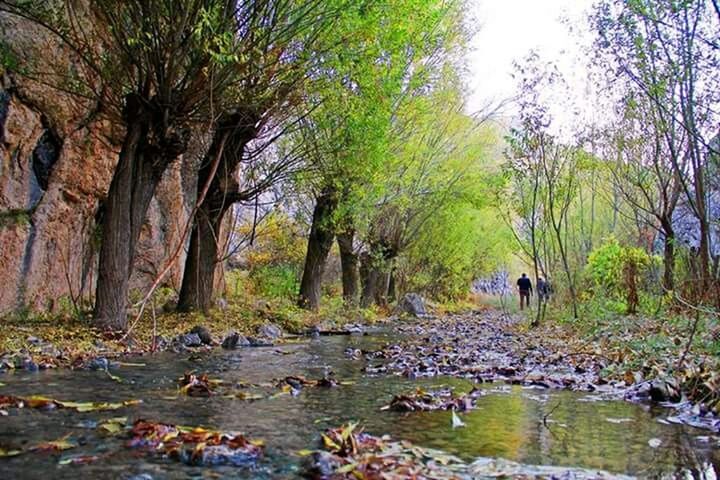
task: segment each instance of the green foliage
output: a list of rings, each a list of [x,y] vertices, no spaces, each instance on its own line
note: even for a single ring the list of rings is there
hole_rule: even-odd
[[[586,276],[590,282],[596,295],[608,295],[615,299],[623,299],[627,293],[627,268],[634,268],[637,276],[643,277],[654,260],[646,251],[636,247],[622,246],[615,238],[610,237],[605,243],[590,253],[585,271]]]
[[[251,270],[250,277],[254,284],[256,293],[263,298],[270,299],[276,299],[281,298],[290,299],[295,297],[299,287],[298,270],[296,266],[286,265],[267,265],[254,268]]]
[[[6,42],[0,40],[0,74],[7,72],[13,72],[17,71],[20,67],[20,62],[16,54]]]

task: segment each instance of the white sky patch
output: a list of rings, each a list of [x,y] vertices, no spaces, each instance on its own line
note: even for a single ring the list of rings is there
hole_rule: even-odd
[[[513,61],[521,61],[531,50],[535,50],[542,60],[555,63],[571,88],[571,94],[579,100],[587,96],[585,83],[587,68],[583,44],[588,44],[587,22],[586,17],[594,0],[470,0],[471,12],[478,30],[471,42],[468,58],[469,76],[466,81],[469,87],[467,109],[471,113],[516,96],[517,86],[511,75],[513,71]],[[553,110],[553,118],[562,123],[571,123],[580,106],[566,106]],[[517,109],[510,103],[503,111],[511,118]],[[562,18],[568,19],[575,31],[571,32],[567,24],[563,23]]]

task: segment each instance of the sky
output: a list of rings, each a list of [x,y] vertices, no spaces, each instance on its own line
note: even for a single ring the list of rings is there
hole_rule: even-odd
[[[471,0],[471,15],[478,31],[470,43],[470,52],[468,58],[469,75],[467,81],[469,87],[468,110],[470,114],[514,95],[516,85],[511,77],[514,60],[522,60],[531,50],[535,50],[542,59],[555,62],[570,85],[579,85],[585,77],[581,45],[590,36],[585,33],[583,40],[570,33],[568,26],[562,23],[561,18],[569,18],[572,24],[584,27],[587,23],[584,16],[592,4],[593,0]],[[511,103],[503,111],[508,115],[515,113]]]

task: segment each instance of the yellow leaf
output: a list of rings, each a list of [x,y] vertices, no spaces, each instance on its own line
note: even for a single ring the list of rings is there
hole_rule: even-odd
[[[334,472],[337,474],[344,474],[349,473],[354,471],[357,466],[357,463],[351,463],[339,468]]]
[[[0,458],[6,457],[10,457],[19,455],[23,452],[21,450],[17,450],[7,449],[0,447]]]
[[[340,450],[340,446],[335,443],[331,438],[324,434],[322,434],[322,438],[324,446],[329,449]]]
[[[302,457],[306,457],[313,454],[314,452],[313,450],[303,449],[296,452],[298,456]]]

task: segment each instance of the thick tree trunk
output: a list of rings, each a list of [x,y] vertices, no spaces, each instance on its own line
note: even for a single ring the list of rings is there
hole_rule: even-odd
[[[338,204],[337,194],[332,190],[328,189],[317,198],[313,214],[312,224],[309,237],[305,264],[299,292],[298,306],[315,311],[319,308],[321,293],[321,284],[326,262],[335,237],[332,222],[334,213]]]
[[[127,327],[127,315],[126,311],[129,283],[135,252],[135,248],[151,200],[166,168],[180,154],[171,149],[165,152],[149,146],[147,140],[150,124],[144,116],[140,114],[134,119],[130,118],[124,142],[119,157],[119,161],[113,176],[105,205],[102,227],[102,242],[99,257],[99,264],[94,321],[96,325],[104,329],[123,330]]]
[[[358,301],[359,285],[358,258],[353,249],[354,234],[354,230],[350,229],[338,234],[337,239],[340,255],[342,274],[343,298],[346,305],[352,306],[356,305]]]
[[[368,255],[363,258],[361,266],[362,286],[361,307],[368,308],[375,303],[381,290],[382,278],[383,276],[381,271],[377,266],[373,265],[373,259]]]
[[[178,304],[178,310],[184,312],[197,310],[206,313],[212,308],[214,297],[215,275],[220,255],[219,249],[220,231],[225,214],[237,200],[239,186],[235,176],[246,145],[255,135],[255,128],[246,117],[232,116],[220,123],[198,174],[197,203],[201,200],[204,187],[210,182],[204,201],[198,207],[191,233],[189,250],[184,269],[182,284]],[[219,163],[215,172],[213,171],[217,161]]]
[[[124,118],[127,129],[104,207],[102,227],[102,243],[100,248],[94,319],[95,324],[101,328],[115,330],[125,330],[127,326],[127,299],[136,246],[150,203],[163,174],[169,165],[186,150],[188,133],[177,125],[158,124],[157,119],[165,119],[164,106],[149,104],[139,96],[129,95],[126,99]]]
[[[102,225],[102,240],[99,257],[99,265],[94,316],[94,321],[97,326],[105,329],[122,330],[126,328],[126,306],[131,265],[130,259],[133,250],[132,217],[132,210],[135,169],[142,164],[144,138],[147,134],[147,128],[139,122],[129,127],[119,157],[119,162],[114,173],[104,207],[104,213]]]
[[[391,265],[396,255],[393,250],[384,246],[375,245],[370,247],[373,254],[364,253],[361,265],[362,288],[361,303],[362,308],[366,308],[370,306],[374,303],[383,306],[387,305],[391,282]]]
[[[215,275],[218,259],[218,247],[219,233],[224,215],[210,215],[205,211],[198,211],[192,231],[189,249],[185,265],[183,279],[177,309],[183,312],[197,310],[206,313],[212,308],[214,296]]]

